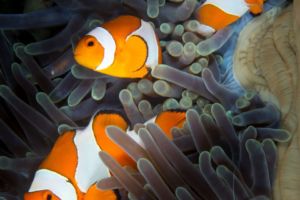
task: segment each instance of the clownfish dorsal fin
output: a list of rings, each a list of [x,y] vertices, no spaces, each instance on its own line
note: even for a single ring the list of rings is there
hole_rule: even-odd
[[[128,126],[128,122],[126,120],[122,115],[122,114],[117,111],[103,110],[105,111],[101,111],[96,114],[93,119],[93,129],[97,126],[99,129],[100,127],[104,129],[106,128],[106,126],[114,125],[122,129],[122,130],[126,130]]]
[[[186,118],[185,111],[179,110],[167,110],[169,111],[164,111],[158,114],[155,120],[155,123],[159,125],[161,129],[165,132],[168,138],[172,139],[171,130],[174,127],[182,128],[183,124],[184,123]]]
[[[96,139],[96,141],[100,149],[108,153],[114,158],[122,165],[130,165],[134,166],[135,165],[133,160],[116,144],[107,136],[106,131],[106,127],[109,126],[116,126],[124,131],[124,135],[125,134],[128,127],[128,123],[127,122],[122,116],[122,115],[115,112],[105,111],[106,112],[101,112],[95,115],[92,126],[93,128],[94,135]]]

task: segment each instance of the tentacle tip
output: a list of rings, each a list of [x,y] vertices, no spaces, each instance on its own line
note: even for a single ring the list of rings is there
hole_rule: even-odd
[[[211,108],[212,110],[217,111],[221,111],[225,112],[225,110],[222,104],[218,103],[214,103]]]
[[[186,112],[186,117],[190,118],[195,116],[198,115],[197,111],[194,109],[188,109]]]
[[[217,146],[213,146],[210,151],[211,154],[214,154],[220,152],[224,152],[222,148],[223,147]]]
[[[259,148],[260,147],[260,143],[258,141],[254,139],[249,139],[247,140],[245,145],[248,152],[253,152],[254,150]]]
[[[212,76],[212,73],[210,69],[208,68],[203,68],[202,72],[202,76],[204,79],[209,77]]]
[[[279,141],[277,142],[289,142],[292,138],[293,136],[289,131],[285,130],[284,131]]]
[[[120,128],[114,125],[110,125],[106,126],[105,130],[106,134],[110,139],[112,134],[113,136],[113,134],[116,130],[120,131],[118,130],[122,131]]]
[[[18,43],[14,43],[13,46],[14,51],[17,52],[17,49],[20,48],[24,48],[25,45],[23,43],[17,42]]]
[[[10,89],[7,85],[3,84],[1,84],[0,87],[0,93],[4,93],[4,95],[6,91],[10,91]]]
[[[243,126],[243,121],[241,117],[240,116],[236,116],[232,118],[232,121],[233,125],[238,126]]]
[[[41,92],[37,92],[36,95],[36,99],[42,98],[47,95],[45,94],[47,93]]]
[[[226,173],[227,170],[228,172],[228,168],[226,166],[222,165],[218,165],[216,169],[217,175],[220,177],[222,177],[224,173]]]
[[[161,68],[164,66],[160,65],[156,65],[156,66],[152,68],[151,73],[152,76],[156,78],[160,78],[160,74]]]

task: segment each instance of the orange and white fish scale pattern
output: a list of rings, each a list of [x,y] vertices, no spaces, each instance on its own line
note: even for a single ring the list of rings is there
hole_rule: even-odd
[[[97,72],[103,73],[112,76],[126,78],[141,78],[147,75],[150,69],[161,63],[161,50],[159,44],[159,42],[153,27],[150,23],[134,16],[124,15],[116,18],[103,24],[102,27],[98,27],[94,29],[81,38],[76,47],[74,53],[75,60],[81,65]]]
[[[114,113],[97,113],[92,119],[86,128],[79,130],[66,132],[59,137],[48,157],[43,161],[40,167],[35,174],[34,179],[30,188],[29,193],[25,194],[25,200],[36,200],[40,198],[31,196],[35,195],[43,196],[43,191],[48,191],[60,199],[65,200],[85,199],[90,200],[87,196],[98,198],[108,195],[114,200],[115,195],[112,190],[110,193],[104,192],[93,193],[93,187],[96,182],[100,180],[111,176],[109,171],[97,154],[101,151],[105,151],[112,154],[115,159],[122,165],[129,165],[135,168],[135,162],[119,147],[110,140],[106,134],[106,127],[110,125],[115,125],[120,128],[140,146],[145,147],[142,141],[135,132],[128,129],[127,123],[121,115]],[[185,112],[171,111],[173,112],[163,112],[144,123],[145,126],[149,123],[158,123],[170,138],[170,129],[175,126],[181,127],[185,119]],[[173,122],[168,122],[171,117]]]
[[[104,49],[104,54],[103,59],[100,65],[98,67],[97,65],[96,71],[102,70],[108,67],[113,64],[115,58],[116,48],[116,44],[112,35],[105,29],[101,27],[97,27],[88,33],[87,35],[90,35],[96,38],[99,43],[101,44]]]
[[[75,171],[75,180],[79,189],[81,193],[86,193],[91,186],[97,181],[103,178],[106,178],[110,176],[109,170],[107,168],[99,157],[98,154],[101,149],[97,143],[93,129],[93,120],[91,120],[88,126],[81,130],[76,130],[73,140],[75,147],[76,151],[77,163]],[[28,192],[33,192],[48,189],[61,199],[66,200],[72,200],[77,199],[76,189],[74,187],[67,178],[54,171],[42,168],[37,171],[31,186]]]
[[[249,8],[247,4],[244,0],[208,0],[203,4],[201,5],[197,13],[197,17],[201,24],[207,25],[215,30],[218,30],[223,28],[237,20],[249,10]]]
[[[61,199],[68,200],[76,200],[77,198],[77,194],[75,189],[71,183],[69,182],[67,178],[53,171],[46,169],[39,169],[35,174],[34,180],[33,181],[29,190],[29,192],[35,192],[44,190],[48,190],[55,194],[55,195]]]

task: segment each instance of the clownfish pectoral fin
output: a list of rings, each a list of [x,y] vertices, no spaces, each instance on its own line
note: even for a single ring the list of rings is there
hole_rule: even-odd
[[[91,186],[87,192],[84,197],[84,200],[113,200],[117,200],[117,197],[115,193],[111,190],[101,190],[96,187],[96,184],[95,184]]]
[[[120,165],[126,165],[135,166],[135,162],[116,144],[107,136],[106,132],[106,128],[107,126],[111,126],[113,125],[118,127],[123,130],[125,135],[125,133],[128,127],[128,124],[122,116],[116,113],[105,112],[100,112],[94,117],[93,124],[93,131],[98,145],[101,150],[104,151],[108,153],[119,162]]]
[[[255,14],[260,14],[263,10],[263,8],[264,0],[246,0],[246,4],[247,3],[251,13],[257,15]]]
[[[172,139],[171,130],[174,127],[182,128],[183,124],[184,123],[186,118],[185,111],[169,110],[171,111],[165,111],[161,113],[158,114],[155,120],[155,121],[166,134],[168,138]]]

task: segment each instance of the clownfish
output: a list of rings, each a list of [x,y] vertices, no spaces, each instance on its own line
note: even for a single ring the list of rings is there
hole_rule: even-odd
[[[111,190],[103,191],[96,188],[96,182],[100,180],[111,176],[109,170],[98,156],[99,151],[105,151],[113,157],[123,166],[127,165],[136,168],[136,163],[118,146],[112,141],[108,137],[105,130],[107,126],[114,125],[125,131],[131,137],[143,147],[140,140],[129,130],[127,121],[119,114],[108,112],[98,112],[92,119],[86,128],[80,130],[70,131],[66,132],[59,136],[48,156],[43,161],[36,172],[28,192],[24,194],[24,200],[117,200],[117,195]],[[170,131],[173,126],[182,127],[185,120],[185,113],[182,111],[166,111],[161,113],[149,121],[157,123],[171,139]]]
[[[207,37],[211,35],[216,31],[222,29],[238,20],[241,17],[250,10],[250,12],[254,14],[260,14],[263,10],[263,5],[265,0],[207,0],[196,10],[196,17],[200,23],[202,34]]]
[[[168,110],[170,111],[165,111],[160,113],[156,116],[150,119],[143,124],[145,126],[150,123],[155,123],[159,126],[169,139],[173,140],[173,137],[171,133],[172,128],[175,127],[182,128],[186,118],[185,112],[180,110]],[[127,134],[137,143],[144,148],[145,147],[139,136],[136,134],[135,130],[127,130]]]
[[[74,58],[80,65],[98,72],[112,76],[123,78],[141,78],[147,75],[149,71],[149,69],[154,67],[162,62],[161,48],[160,47],[158,38],[151,24],[133,16],[124,15],[116,18],[103,24],[102,27],[97,27],[85,35],[77,44],[74,51]]]

